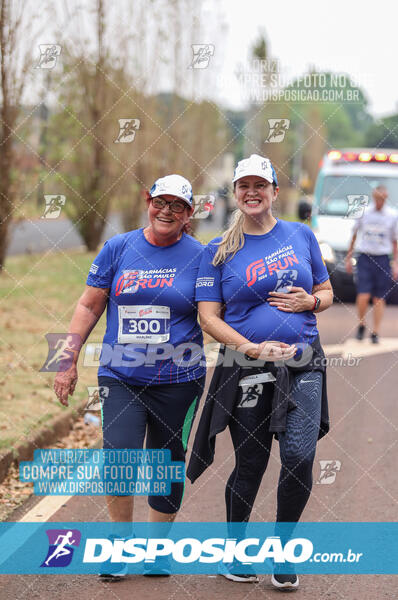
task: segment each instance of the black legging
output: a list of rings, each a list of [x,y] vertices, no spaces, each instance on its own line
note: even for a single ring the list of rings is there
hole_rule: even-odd
[[[297,407],[288,413],[286,431],[278,434],[282,467],[280,473],[277,497],[277,521],[286,522],[297,522],[302,514],[311,492],[312,484],[312,470],[319,430],[321,412],[322,372],[298,372],[294,377],[292,394]],[[252,508],[269,459],[273,435],[268,431],[272,400],[273,384],[265,383],[262,388],[252,389],[250,398],[243,396],[236,405],[229,425],[235,451],[236,465],[227,482],[225,497],[228,522],[241,522],[249,520]]]

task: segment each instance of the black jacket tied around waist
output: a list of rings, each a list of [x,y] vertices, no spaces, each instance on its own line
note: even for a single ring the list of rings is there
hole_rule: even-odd
[[[298,359],[289,359],[288,364],[280,362],[267,362],[259,360],[249,359],[239,352],[223,347],[219,348],[224,360],[215,368],[203,409],[194,441],[193,448],[187,471],[187,476],[193,483],[214,460],[216,435],[221,432],[227,427],[240,393],[240,388],[239,384],[243,378],[271,372],[274,385],[272,400],[272,410],[269,431],[274,433],[277,439],[278,433],[286,431],[287,412],[297,408],[290,394],[295,373],[313,371],[319,371],[323,373],[321,417],[318,439],[324,436],[329,430],[329,422],[326,377],[325,357],[318,335],[311,345],[299,355]]]

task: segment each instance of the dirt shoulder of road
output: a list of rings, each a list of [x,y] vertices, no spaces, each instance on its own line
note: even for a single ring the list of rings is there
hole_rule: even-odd
[[[81,448],[100,447],[102,442],[102,437],[99,427],[91,423],[85,424],[83,416],[72,415],[73,411],[69,411],[68,418],[61,419],[57,418],[60,426],[51,430],[45,427],[42,431],[42,438],[38,447],[43,448]],[[9,521],[17,520],[14,516],[15,512],[33,495],[33,483],[21,481],[19,475],[19,465],[14,461],[8,468],[4,479],[0,484],[0,521],[11,520]],[[20,460],[30,460],[34,457],[26,455],[20,456]],[[27,448],[28,453],[33,448]]]

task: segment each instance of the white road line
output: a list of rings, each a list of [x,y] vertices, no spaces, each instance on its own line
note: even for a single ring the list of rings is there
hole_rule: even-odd
[[[56,495],[52,496],[46,496],[41,500],[27,513],[18,521],[21,522],[45,522],[49,520],[54,513],[58,511],[61,507],[69,501],[73,496],[61,496]]]

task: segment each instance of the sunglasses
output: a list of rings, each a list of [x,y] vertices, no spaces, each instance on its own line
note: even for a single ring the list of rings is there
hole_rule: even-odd
[[[154,207],[158,209],[162,209],[167,205],[170,210],[174,213],[182,213],[187,206],[185,202],[178,200],[168,201],[160,197],[154,197],[156,198],[151,198],[151,202]]]

